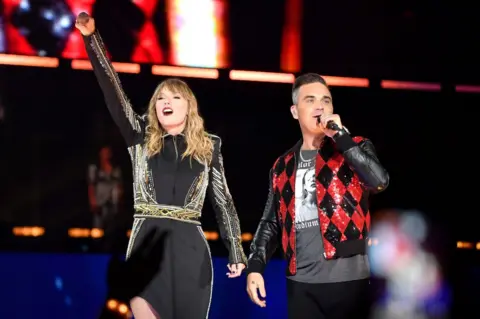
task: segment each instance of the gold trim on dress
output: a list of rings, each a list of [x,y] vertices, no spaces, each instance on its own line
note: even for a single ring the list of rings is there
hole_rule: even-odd
[[[132,252],[135,242],[136,238],[139,233],[144,221],[145,221],[145,218],[135,218],[134,221],[130,237],[128,244],[126,255],[126,259],[128,259],[130,256]]]
[[[138,204],[134,206],[136,212],[140,212],[134,215],[135,218],[143,217],[158,218],[167,218],[181,221],[188,222],[200,225],[201,212],[192,210],[186,209],[182,207],[174,206],[159,205],[149,204]]]

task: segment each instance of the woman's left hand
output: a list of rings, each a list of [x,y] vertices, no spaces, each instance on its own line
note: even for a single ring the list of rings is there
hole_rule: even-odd
[[[244,269],[245,269],[245,265],[241,263],[231,265],[231,264],[226,265],[230,272],[227,273],[228,278],[232,278],[239,277]]]

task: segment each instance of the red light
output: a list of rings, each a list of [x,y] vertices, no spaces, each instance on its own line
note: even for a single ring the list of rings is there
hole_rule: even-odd
[[[33,48],[19,31],[10,21],[10,16],[18,6],[22,0],[3,0],[4,7],[5,23],[5,35],[7,46],[6,52],[10,53],[26,55],[36,55],[36,52]]]
[[[162,50],[158,42],[158,36],[154,25],[152,19],[155,10],[159,0],[133,0],[134,3],[141,9],[145,16],[145,22],[138,35],[136,45],[131,58],[132,61],[138,63],[163,63],[164,61]]]
[[[287,72],[299,72],[301,69],[301,38],[303,7],[302,0],[287,0],[285,8],[285,24],[283,28],[281,56],[281,70]]]

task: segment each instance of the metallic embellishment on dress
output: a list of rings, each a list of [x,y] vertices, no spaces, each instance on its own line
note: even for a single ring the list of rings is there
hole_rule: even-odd
[[[192,198],[195,197],[195,194],[198,190],[199,183],[198,182],[203,176],[202,177],[203,171],[199,176],[195,177],[195,178],[190,187],[185,198],[185,200],[184,205],[187,206],[189,202],[190,203]]]
[[[184,205],[185,209],[197,211],[202,211],[203,206],[205,199],[206,193],[208,186],[208,182],[209,166],[204,162],[204,171],[197,177],[196,177],[189,190],[185,199],[185,203]]]
[[[134,200],[135,205],[140,204],[156,204],[156,196],[153,177],[152,173],[148,166],[148,155],[146,149],[142,145],[138,144],[134,146],[128,148],[131,157],[133,168],[133,178]]]
[[[134,215],[134,217],[168,218],[197,224],[201,224],[200,223],[201,212],[198,211],[188,210],[182,207],[153,204],[135,204],[134,207],[135,211],[139,213]]]
[[[200,227],[202,226],[197,226],[197,230],[198,230],[201,236],[204,241],[208,251],[210,258],[211,273],[210,292],[209,302],[205,319],[208,319],[211,305],[213,290],[214,273],[210,247],[204,233],[202,228]]]
[[[136,237],[138,234],[144,221],[145,221],[145,218],[135,218],[133,224],[131,233],[127,248],[126,257],[127,260],[130,256],[135,242]]]
[[[97,56],[98,59],[115,88],[118,97],[121,103],[126,116],[130,123],[132,127],[135,131],[140,132],[141,130],[140,124],[137,116],[122,89],[120,80],[117,74],[109,60],[106,55],[105,48],[103,41],[101,37],[97,31],[91,37],[90,45]]]
[[[215,203],[219,208],[222,214],[223,220],[226,225],[224,225],[227,231],[234,259],[236,263],[242,262],[246,263],[246,257],[243,251],[241,243],[241,233],[239,225],[240,225],[237,213],[230,193],[226,181],[224,172],[223,159],[221,153],[219,155],[220,172],[214,167],[212,167],[212,186],[215,197]]]

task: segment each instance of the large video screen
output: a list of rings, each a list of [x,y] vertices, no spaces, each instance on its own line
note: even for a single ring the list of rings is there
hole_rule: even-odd
[[[354,1],[354,5],[346,11],[342,1],[294,0],[256,1],[232,0],[0,0],[0,52],[10,54],[57,57],[69,59],[87,59],[81,36],[74,26],[75,18],[83,10],[93,15],[113,61],[182,66],[296,73],[307,71],[326,75],[430,81],[435,81],[448,73],[465,83],[476,83],[474,68],[478,65],[476,58],[480,52],[467,41],[460,41],[454,36],[438,36],[436,25],[443,25],[444,16],[433,3],[422,9],[408,4],[395,6],[386,11],[384,5],[370,1]],[[474,37],[479,27],[473,22],[467,25],[457,24],[460,31]],[[454,66],[444,62],[448,57],[455,62]],[[450,21],[458,21],[453,13],[449,13]],[[467,17],[461,21],[477,21]]]
[[[87,59],[81,35],[74,26],[76,16],[84,10],[96,18],[96,24],[107,46],[107,51],[115,61],[222,68],[230,67],[227,15],[228,0],[0,0],[3,13],[0,22],[0,52],[12,54],[59,57],[69,59]]]

